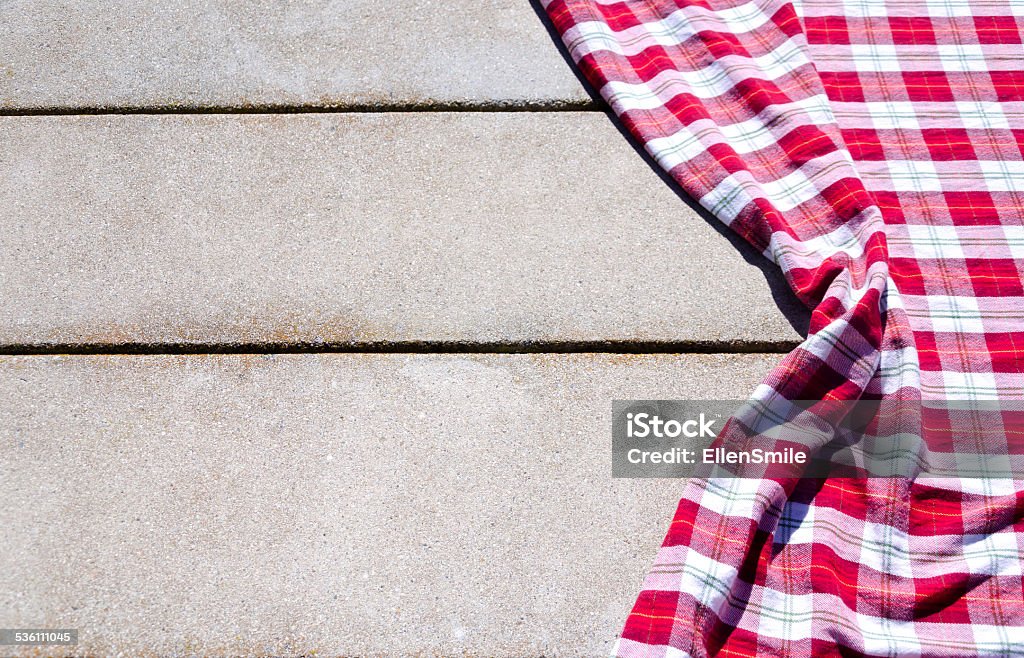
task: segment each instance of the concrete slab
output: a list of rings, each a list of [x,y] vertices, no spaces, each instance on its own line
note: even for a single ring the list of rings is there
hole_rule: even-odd
[[[361,107],[428,107],[433,105],[562,107],[590,105],[589,100],[528,3],[521,0],[488,0],[439,3],[422,0],[393,0],[385,5],[370,0],[209,2],[205,0],[181,0],[171,3],[119,0],[101,3],[15,0],[0,4],[0,110],[108,108],[247,108],[272,106]]]
[[[733,398],[746,396],[779,355],[633,356],[590,355],[353,355],[0,357],[0,595],[0,627],[71,627],[81,631],[74,655],[345,655],[606,656],[672,515],[682,482],[672,480],[613,480],[610,476],[610,404],[620,398]]]
[[[669,189],[600,113],[389,113],[376,114],[0,117],[0,208],[5,224],[0,243],[0,345],[54,345],[296,343],[607,341],[683,341],[739,349],[784,348],[800,338],[773,298],[764,274]],[[784,312],[796,313],[796,302],[780,296]]]

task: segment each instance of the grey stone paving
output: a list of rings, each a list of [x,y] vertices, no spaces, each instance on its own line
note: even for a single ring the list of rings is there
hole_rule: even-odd
[[[43,626],[80,628],[78,655],[188,655],[314,652],[320,655],[605,655],[627,612],[675,508],[681,482],[610,479],[609,416],[612,398],[744,398],[778,356],[424,355],[294,355],[288,356],[152,356],[0,357],[0,501],[0,627]]]
[[[111,116],[0,116],[0,350],[251,345],[256,352],[289,345],[457,342],[469,346],[533,343],[665,342],[723,351],[787,348],[807,317],[757,264],[676,197],[601,114],[593,112],[119,115],[123,111],[342,109],[585,109],[593,106],[526,0],[426,1],[74,2],[0,1],[0,114],[111,111]],[[744,398],[779,355],[267,355],[0,357],[0,627],[78,627],[82,644],[63,655],[176,655],[605,656],[666,530],[683,482],[611,479],[608,416],[614,398]]]
[[[12,0],[0,5],[0,109],[65,108],[155,108],[237,107],[298,105],[325,107],[455,104],[495,106],[579,106],[590,102],[526,0],[460,0],[455,2],[340,0],[330,2],[257,0],[242,2],[112,0],[107,2],[36,0]]]
[[[787,345],[800,338],[773,299],[765,275],[663,183],[600,113],[469,113],[16,117],[0,118],[0,207],[5,223],[0,248],[0,344],[247,343],[434,341],[501,342],[544,341],[693,341],[728,349]]]

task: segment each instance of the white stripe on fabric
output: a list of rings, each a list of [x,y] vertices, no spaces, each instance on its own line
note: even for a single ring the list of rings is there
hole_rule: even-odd
[[[670,47],[678,45],[700,32],[710,30],[741,34],[753,31],[768,23],[771,17],[755,2],[749,2],[740,6],[714,10],[693,6],[680,9],[658,20],[640,24],[620,31],[614,31],[605,21],[587,21],[576,24],[564,32],[563,39],[575,60],[598,51],[607,51],[623,56],[634,56],[653,46]]]
[[[753,197],[749,194],[745,185],[741,184],[740,174],[746,174],[747,179],[751,178],[748,172],[737,172],[726,177],[716,187],[699,199],[700,204],[726,225],[730,225],[747,205],[753,202]]]
[[[765,253],[766,257],[776,262],[787,260],[794,266],[811,268],[818,265],[823,261],[839,253],[847,254],[852,260],[861,257],[864,253],[860,237],[852,232],[848,226],[842,225],[830,233],[803,240],[799,240],[781,230],[772,234],[768,248]],[[861,228],[873,233],[875,228],[862,223]]]
[[[616,658],[692,658],[691,654],[667,645],[654,645],[646,643],[641,643],[624,638],[619,638],[614,645],[611,655]]]
[[[667,172],[705,152],[710,145],[723,143],[729,145],[737,154],[745,154],[776,145],[779,138],[766,126],[772,124],[779,133],[782,126],[829,125],[835,123],[826,95],[818,95],[790,103],[774,105],[764,110],[756,116],[738,123],[720,124],[704,119],[693,122],[673,135],[649,140],[645,146],[646,150]]]
[[[601,94],[617,113],[659,108],[676,96],[685,93],[704,99],[721,96],[732,91],[738,81],[749,78],[771,81],[778,79],[809,63],[804,51],[798,43],[791,38],[769,53],[755,58],[730,55],[713,61],[710,65],[694,70],[663,70],[649,81],[642,83],[628,83],[615,80],[609,82],[602,87]]]

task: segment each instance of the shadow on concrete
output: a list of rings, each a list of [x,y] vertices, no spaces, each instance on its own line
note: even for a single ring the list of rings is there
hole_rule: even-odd
[[[778,267],[716,218],[685,192],[680,185],[665,172],[632,135],[577,68],[555,28],[538,0],[530,0],[531,6],[564,60],[595,104],[595,111],[602,111],[639,156],[679,198],[737,250],[748,264],[758,269],[764,277],[770,293],[777,307],[793,328],[803,337],[807,336],[811,311],[797,299]]]

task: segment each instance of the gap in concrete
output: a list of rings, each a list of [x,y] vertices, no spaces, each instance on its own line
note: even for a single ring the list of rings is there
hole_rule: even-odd
[[[191,355],[214,354],[320,354],[343,353],[384,354],[564,354],[587,353],[624,354],[786,354],[799,344],[795,341],[774,341],[553,341],[507,342],[413,341],[350,343],[289,342],[277,343],[74,343],[0,344],[0,355]]]
[[[522,112],[557,112],[604,111],[596,101],[559,100],[547,102],[496,101],[490,100],[483,102],[398,102],[386,104],[288,105],[258,104],[246,105],[177,106],[173,105],[50,107],[37,107],[0,108],[0,116],[154,115],[177,114],[185,115],[196,114],[279,114],[342,113],[363,114],[417,112],[459,112],[476,113],[499,112],[505,113]]]

